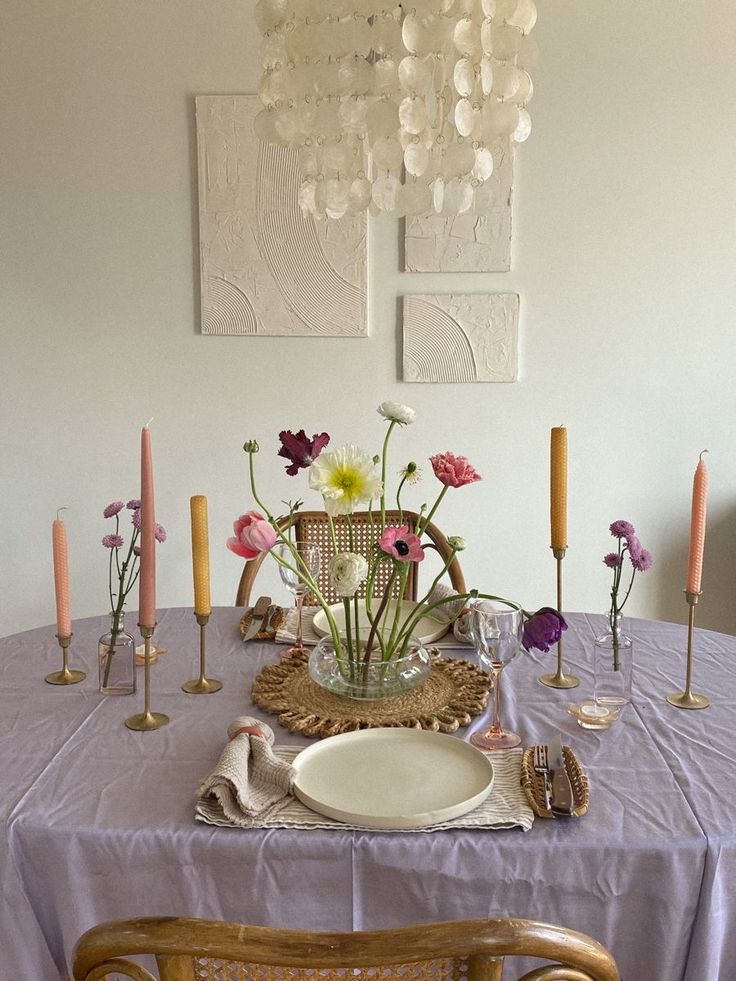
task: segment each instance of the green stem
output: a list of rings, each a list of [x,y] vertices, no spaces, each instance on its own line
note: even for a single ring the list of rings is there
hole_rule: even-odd
[[[397,423],[395,419],[390,421],[383,444],[381,463],[381,472],[382,488],[380,501],[381,513],[381,535],[383,535],[386,527],[385,508],[385,497],[387,454],[388,445],[391,434]]]
[[[423,534],[442,501],[448,489],[448,485],[443,485],[442,489],[439,494],[434,504],[418,528],[417,534],[421,537],[421,534]]]

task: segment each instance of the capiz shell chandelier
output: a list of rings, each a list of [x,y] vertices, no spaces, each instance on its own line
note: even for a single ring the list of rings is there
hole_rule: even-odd
[[[409,0],[401,6],[374,0],[258,0],[254,12],[262,36],[260,97],[264,107],[253,124],[260,140],[298,148],[302,180],[298,201],[305,212],[335,218],[367,210],[413,216],[426,213],[458,214],[490,205],[490,180],[499,141],[523,142],[530,134],[531,120],[526,107],[534,91],[528,69],[535,64],[535,44],[528,36],[537,19],[534,0]]]

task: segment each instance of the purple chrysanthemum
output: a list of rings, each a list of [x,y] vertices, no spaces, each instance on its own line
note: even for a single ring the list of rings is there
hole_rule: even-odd
[[[122,510],[124,506],[122,501],[117,501],[110,504],[104,509],[103,514],[103,518],[109,518],[116,515]]]
[[[616,520],[610,526],[610,531],[613,537],[620,538],[627,538],[635,536],[635,530],[633,526],[630,522],[623,520]]]
[[[642,546],[637,536],[630,536],[627,540],[629,555],[632,563],[640,557],[642,552]]]
[[[642,572],[646,571],[651,568],[653,561],[652,554],[646,549],[642,548],[639,555],[635,558],[631,557],[632,564],[637,571]]]
[[[622,557],[619,553],[612,552],[605,555],[603,559],[604,564],[610,568],[614,569],[619,567],[621,564]]]
[[[114,548],[121,547],[124,543],[122,536],[115,534],[110,534],[102,537],[102,545],[107,548]]]
[[[126,508],[132,510],[136,510],[140,509],[141,505],[140,499],[132,499],[126,503]]]
[[[135,528],[139,531],[141,530],[141,513],[140,509],[136,509],[132,516],[132,523]]]
[[[155,523],[154,530],[154,535],[156,540],[161,543],[165,542],[167,538],[167,533],[163,526],[158,523]]]

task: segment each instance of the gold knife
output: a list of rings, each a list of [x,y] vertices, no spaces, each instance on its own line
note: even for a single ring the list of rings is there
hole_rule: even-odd
[[[250,612],[245,614],[241,621],[241,629],[242,639],[244,643],[253,638],[260,628],[271,604],[271,598],[268,596],[260,596],[255,605]]]

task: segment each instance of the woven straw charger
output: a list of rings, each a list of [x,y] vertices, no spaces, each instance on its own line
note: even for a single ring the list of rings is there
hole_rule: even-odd
[[[446,659],[433,649],[433,666],[428,677],[420,687],[397,695],[375,700],[354,699],[331,692],[317,684],[310,676],[307,667],[308,653],[287,654],[277,664],[265,666],[255,678],[251,693],[252,702],[269,713],[278,716],[278,721],[290,731],[310,737],[321,738],[355,730],[382,727],[404,727],[449,733],[469,724],[472,718],[482,713],[489,699],[490,678],[485,672],[464,659]]]

